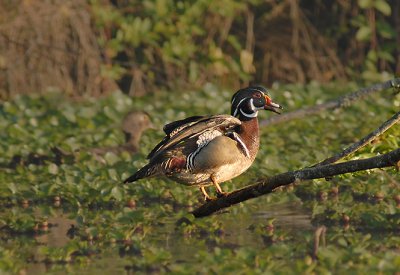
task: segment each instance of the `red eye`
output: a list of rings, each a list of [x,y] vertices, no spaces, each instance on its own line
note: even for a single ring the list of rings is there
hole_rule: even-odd
[[[261,98],[263,96],[259,93],[257,93],[253,95],[255,96],[253,97],[257,98]]]

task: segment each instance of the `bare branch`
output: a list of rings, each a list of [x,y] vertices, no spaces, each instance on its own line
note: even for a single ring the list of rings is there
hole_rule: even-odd
[[[400,121],[400,112],[398,112],[374,131],[369,134],[363,138],[359,141],[346,148],[346,149],[339,153],[329,158],[328,158],[321,162],[314,166],[319,166],[337,162],[339,160],[353,153],[366,145],[372,141],[391,127]]]
[[[281,123],[295,119],[299,119],[307,116],[314,115],[326,110],[333,109],[343,108],[349,106],[356,101],[364,98],[372,94],[392,87],[396,88],[400,88],[400,78],[395,78],[395,79],[384,82],[368,87],[360,89],[358,91],[342,96],[337,99],[329,101],[325,103],[316,105],[309,107],[304,108],[278,116],[275,116],[260,122],[260,126],[267,126]]]
[[[400,160],[400,148],[379,156],[361,160],[356,160],[335,164],[329,164],[311,168],[307,168],[295,171],[283,173],[261,181],[257,183],[232,192],[223,197],[207,202],[192,212],[195,217],[202,217],[210,215],[215,212],[241,202],[267,194],[273,192],[277,187],[289,185],[295,182],[306,180],[329,177],[342,174],[377,168],[396,166]]]

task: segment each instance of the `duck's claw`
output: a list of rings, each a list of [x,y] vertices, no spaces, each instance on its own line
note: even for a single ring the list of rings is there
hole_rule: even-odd
[[[204,186],[202,186],[201,185],[200,190],[203,194],[204,196],[204,200],[207,202],[213,200],[213,198],[209,196],[207,192],[206,191]]]
[[[217,194],[217,198],[219,198],[227,196],[228,193],[226,192],[217,192],[216,196]]]
[[[214,199],[209,196],[206,197],[205,195],[204,200],[205,202],[209,202],[213,200]]]

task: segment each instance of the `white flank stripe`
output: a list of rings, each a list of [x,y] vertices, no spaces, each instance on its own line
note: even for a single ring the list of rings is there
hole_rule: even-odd
[[[243,150],[246,156],[246,157],[250,158],[250,154],[248,149],[247,147],[240,137],[236,132],[233,132],[234,139],[238,142],[240,146]]]

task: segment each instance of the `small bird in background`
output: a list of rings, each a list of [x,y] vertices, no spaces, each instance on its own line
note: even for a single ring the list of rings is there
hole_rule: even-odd
[[[93,155],[94,158],[100,162],[106,163],[104,156],[107,152],[111,152],[117,155],[125,151],[126,151],[132,154],[137,152],[139,148],[139,143],[143,133],[148,129],[155,129],[148,114],[142,111],[130,111],[124,118],[122,122],[122,130],[125,136],[125,143],[118,146],[114,146],[90,148],[83,148],[73,152],[68,152],[57,146],[50,148],[52,154],[43,154],[31,153],[25,158],[18,154],[13,156],[10,162],[5,164],[0,163],[0,168],[7,168],[14,169],[18,166],[27,166],[31,164],[36,165],[44,165],[50,162],[59,165],[67,163],[70,164],[76,162],[76,153],[80,151],[86,151]]]
[[[144,132],[149,129],[156,129],[151,121],[150,117],[147,112],[141,111],[130,111],[124,118],[122,122],[122,130],[125,136],[125,144],[121,146],[127,151],[134,153],[138,151],[139,147],[139,143],[143,133]]]
[[[198,186],[207,201],[212,199],[204,188],[214,184],[218,196],[225,195],[219,184],[238,176],[248,169],[254,161],[259,148],[259,128],[257,116],[259,110],[268,110],[279,114],[282,107],[278,104],[274,103],[263,86],[251,86],[235,92],[231,101],[231,115],[195,116],[169,123],[163,129],[166,135],[160,143],[155,146],[148,156],[149,163],[125,180],[124,183],[133,182],[144,178],[158,176],[165,176],[180,183],[190,186]]]
[[[106,161],[102,158],[107,152],[111,152],[118,155],[125,151],[131,153],[136,153],[139,148],[139,143],[143,133],[145,131],[148,129],[154,129],[153,125],[148,114],[142,111],[130,111],[124,118],[121,126],[123,132],[125,136],[125,142],[123,145],[115,146],[104,147],[92,148],[88,150],[96,159],[102,162]]]

